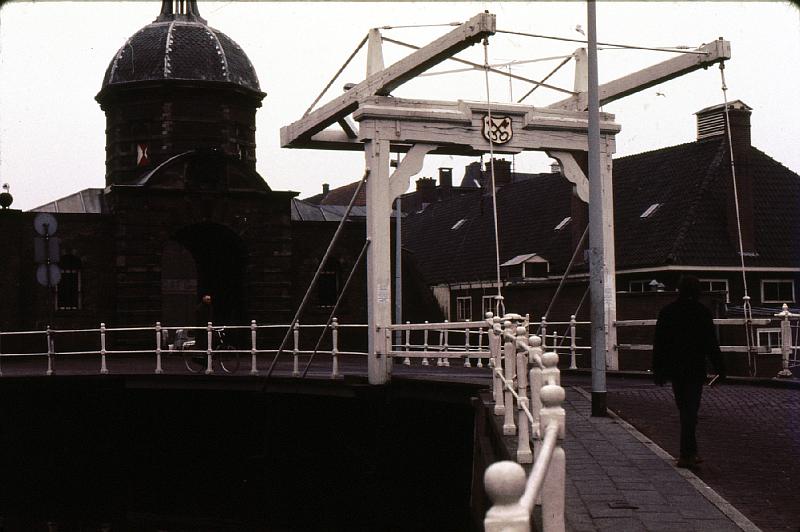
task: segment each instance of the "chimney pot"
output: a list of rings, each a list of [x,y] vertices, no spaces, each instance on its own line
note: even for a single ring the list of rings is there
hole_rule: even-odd
[[[322,186],[322,192],[323,196],[327,195],[330,191],[330,186],[328,183],[324,183]]]

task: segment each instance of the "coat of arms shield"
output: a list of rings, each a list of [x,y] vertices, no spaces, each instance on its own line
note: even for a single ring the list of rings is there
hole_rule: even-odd
[[[490,116],[486,114],[483,120],[483,134],[486,139],[496,144],[503,144],[509,142],[512,138],[513,134],[512,125],[512,119],[508,116]]]

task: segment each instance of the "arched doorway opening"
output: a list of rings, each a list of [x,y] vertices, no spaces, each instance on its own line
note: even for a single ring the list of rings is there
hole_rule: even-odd
[[[166,245],[163,260],[162,279],[176,278],[181,279],[182,283],[175,283],[184,290],[179,294],[165,294],[164,311],[170,310],[169,305],[175,306],[176,313],[189,324],[194,323],[194,310],[203,295],[208,294],[212,296],[213,306],[213,321],[221,325],[239,323],[245,318],[245,303],[243,297],[243,283],[245,260],[246,255],[242,241],[233,231],[219,224],[203,223],[186,227],[178,231]],[[187,310],[186,303],[188,293],[192,298]],[[172,317],[164,322],[173,322]]]

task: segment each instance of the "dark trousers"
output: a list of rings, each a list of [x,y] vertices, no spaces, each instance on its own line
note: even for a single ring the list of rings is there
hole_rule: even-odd
[[[677,407],[679,411],[681,432],[680,437],[680,457],[687,458],[697,455],[696,428],[699,408],[701,401],[703,382],[678,380],[672,382],[672,387]]]

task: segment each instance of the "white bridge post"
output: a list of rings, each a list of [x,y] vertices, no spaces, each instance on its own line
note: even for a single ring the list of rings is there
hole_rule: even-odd
[[[250,375],[258,375],[257,360],[257,325],[255,320],[251,320],[250,328],[251,344],[251,366]]]
[[[155,326],[156,336],[156,363],[155,374],[163,374],[162,361],[162,329],[161,322],[156,322],[156,328]],[[105,366],[105,355],[103,355],[103,366]],[[105,351],[105,345],[101,348]],[[101,324],[101,329],[105,325]]]
[[[781,343],[782,365],[782,369],[778,372],[777,377],[782,378],[791,378],[793,375],[789,367],[789,361],[792,348],[792,340],[790,318],[800,318],[800,315],[789,312],[788,305],[784,303],[782,307],[782,311],[774,316],[782,319],[780,328],[781,332]]]
[[[101,365],[100,374],[108,374],[106,354],[107,356],[106,345],[106,327],[105,323],[100,323],[100,339]]]
[[[530,444],[530,436],[531,424],[525,411],[525,408],[529,408],[527,371],[528,365],[528,352],[527,347],[528,343],[527,328],[519,325],[516,329],[516,362],[518,405],[518,443],[516,455],[517,463],[531,463],[533,460]]]

